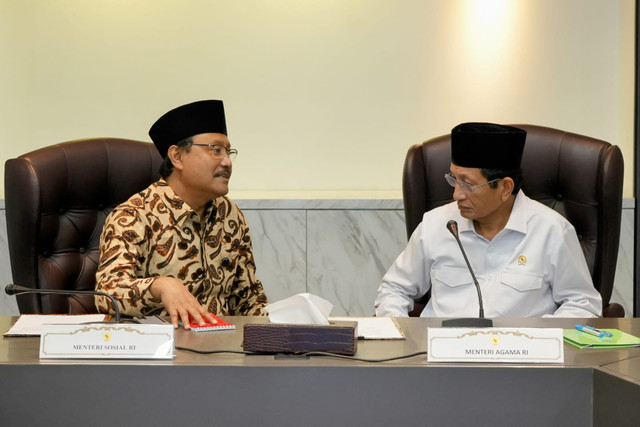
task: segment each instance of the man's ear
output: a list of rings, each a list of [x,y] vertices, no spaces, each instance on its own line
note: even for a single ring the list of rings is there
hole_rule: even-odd
[[[506,177],[502,179],[502,191],[501,193],[503,200],[506,200],[512,193],[515,186],[513,179],[509,177]]]
[[[182,170],[182,150],[179,149],[177,145],[171,145],[168,150],[167,155],[171,161],[173,165],[174,169],[181,170]]]

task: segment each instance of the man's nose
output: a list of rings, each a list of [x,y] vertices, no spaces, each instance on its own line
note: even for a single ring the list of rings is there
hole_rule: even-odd
[[[466,199],[467,198],[467,194],[463,191],[462,186],[458,184],[454,187],[453,195],[453,199],[457,201]]]

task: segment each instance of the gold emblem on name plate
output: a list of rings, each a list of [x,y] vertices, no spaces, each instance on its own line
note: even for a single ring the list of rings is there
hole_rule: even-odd
[[[490,339],[492,345],[497,346],[500,342],[500,338],[497,336],[492,336]]]
[[[517,259],[518,265],[526,265],[527,261],[527,257],[524,255],[519,255]]]
[[[107,342],[111,340],[113,334],[110,332],[105,332],[101,335],[103,335],[103,340]]]

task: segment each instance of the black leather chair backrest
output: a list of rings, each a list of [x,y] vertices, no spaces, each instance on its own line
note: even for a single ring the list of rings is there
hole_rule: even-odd
[[[90,290],[95,289],[95,275],[99,258],[99,239],[106,216],[116,206],[159,178],[160,155],[151,143],[115,138],[94,138],[67,142],[42,148],[5,162],[5,199],[9,248],[13,280],[15,284],[37,289]],[[21,314],[38,313],[44,314],[97,312],[91,295],[75,299],[64,296],[27,294],[16,297]]]
[[[595,286],[603,297],[604,317],[624,317],[624,308],[618,304],[609,304],[614,280],[620,236],[624,163],[620,149],[604,141],[551,128],[531,125],[513,125],[528,131],[522,163],[523,175],[523,191],[530,197],[554,209],[566,217],[576,229]],[[403,174],[403,193],[407,233],[409,237],[422,219],[423,214],[427,211],[452,201],[453,190],[442,177],[450,170],[450,135],[444,135],[411,147],[406,156]],[[419,312],[423,306],[418,306],[413,312]]]

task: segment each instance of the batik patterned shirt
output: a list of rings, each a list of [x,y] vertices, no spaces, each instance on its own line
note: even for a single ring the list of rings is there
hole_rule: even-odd
[[[224,196],[215,199],[207,205],[202,220],[199,215],[177,196],[164,180],[160,180],[117,207],[107,218],[101,235],[99,264],[96,276],[96,290],[111,294],[118,302],[121,313],[135,316],[167,314],[161,301],[152,296],[149,289],[155,278],[167,276],[179,279],[205,308],[218,315],[266,315],[265,307],[267,300],[262,284],[256,277],[250,233],[245,217],[233,201]],[[100,312],[113,313],[112,303],[106,296],[96,297],[96,306]]]

